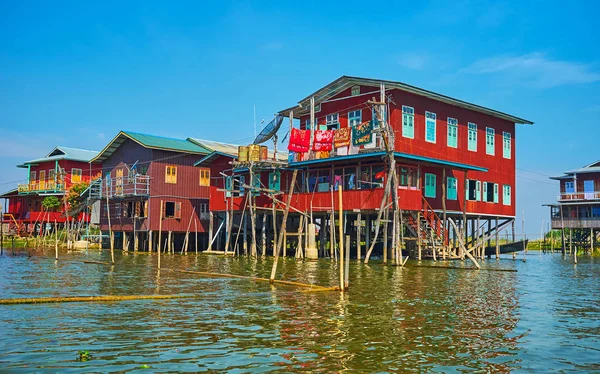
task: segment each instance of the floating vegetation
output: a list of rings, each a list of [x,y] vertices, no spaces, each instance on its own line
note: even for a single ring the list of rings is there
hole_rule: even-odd
[[[93,358],[92,354],[88,353],[90,352],[86,350],[81,350],[78,352],[78,356],[76,360],[76,361],[81,362],[86,362],[92,359]]]

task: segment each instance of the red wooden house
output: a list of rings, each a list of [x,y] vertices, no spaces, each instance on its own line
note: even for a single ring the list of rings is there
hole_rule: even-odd
[[[337,206],[337,194],[331,194],[339,185],[343,186],[343,209],[350,223],[360,220],[364,238],[356,241],[369,243],[373,228],[373,222],[381,204],[386,173],[384,140],[379,129],[382,118],[389,123],[395,134],[393,150],[397,166],[400,208],[405,212],[406,235],[425,239],[432,230],[438,240],[451,245],[456,239],[449,234],[447,218],[451,218],[466,230],[472,242],[483,232],[489,235],[515,221],[515,124],[533,124],[521,118],[398,82],[343,76],[302,99],[293,107],[279,111],[279,115],[291,117],[299,125],[292,135],[293,143],[308,133],[310,151],[293,153],[285,170],[267,170],[261,175],[263,187],[282,189],[278,200],[285,200],[290,187],[291,169],[300,169],[292,203],[293,209],[309,213],[324,234],[329,210]],[[210,205],[211,211],[224,212],[230,199],[234,210],[242,209],[247,196],[226,198],[217,192],[225,186],[216,179]],[[333,143],[322,149],[320,139],[328,129],[335,132]],[[258,207],[271,207],[272,201],[265,196],[256,198]],[[233,183],[232,194],[240,194]],[[385,98],[385,106],[379,105],[381,97]],[[226,167],[226,162],[221,160],[220,167]],[[298,133],[304,134],[294,141]]]
[[[4,223],[12,223],[13,227],[17,226],[22,229],[35,223],[44,221],[62,223],[67,219],[62,207],[53,212],[44,212],[42,206],[43,199],[47,196],[56,196],[62,201],[65,194],[73,185],[82,182],[88,182],[101,171],[101,164],[96,162],[90,163],[91,159],[97,155],[97,151],[84,150],[61,146],[57,146],[43,158],[27,161],[17,167],[27,169],[27,183],[19,184],[17,189],[8,192],[0,196],[8,201],[3,218]],[[89,222],[89,215],[82,218]]]
[[[583,167],[565,172],[564,175],[550,178],[560,182],[560,192],[557,197],[557,203],[551,205],[551,219],[552,229],[561,229],[563,236],[563,249],[565,248],[564,229],[572,229],[575,245],[592,248],[598,248],[598,235],[600,231],[600,160]]]
[[[103,163],[100,228],[105,235],[111,230],[114,234],[115,247],[123,249],[145,249],[154,250],[158,247],[181,250],[187,232],[191,232],[188,248],[195,248],[197,237],[199,246],[206,247],[205,227],[208,219],[208,200],[209,196],[208,181],[202,171],[192,165],[196,160],[210,151],[188,139],[175,139],[126,131],[122,131],[91,161]]]

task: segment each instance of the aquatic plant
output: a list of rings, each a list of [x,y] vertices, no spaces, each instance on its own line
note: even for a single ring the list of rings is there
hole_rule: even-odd
[[[85,350],[79,350],[78,353],[77,361],[81,362],[85,362],[88,361],[93,358],[89,351]]]

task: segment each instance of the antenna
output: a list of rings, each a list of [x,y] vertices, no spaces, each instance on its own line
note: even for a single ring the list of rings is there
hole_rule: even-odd
[[[278,115],[266,125],[254,140],[254,144],[259,144],[267,141],[275,135],[279,129],[281,125],[283,120],[283,116]]]

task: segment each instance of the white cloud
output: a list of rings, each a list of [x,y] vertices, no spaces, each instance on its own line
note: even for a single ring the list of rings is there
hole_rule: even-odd
[[[568,61],[553,60],[540,53],[533,53],[519,56],[502,56],[480,59],[467,67],[459,71],[459,74],[501,74],[505,77],[517,80],[525,84],[540,88],[547,88],[572,84],[583,84],[592,83],[600,81],[600,72],[593,69],[591,65]]]
[[[400,55],[397,60],[400,65],[406,68],[415,70],[419,70],[423,69],[426,65],[429,59],[429,55],[425,53],[415,52],[408,52]]]

